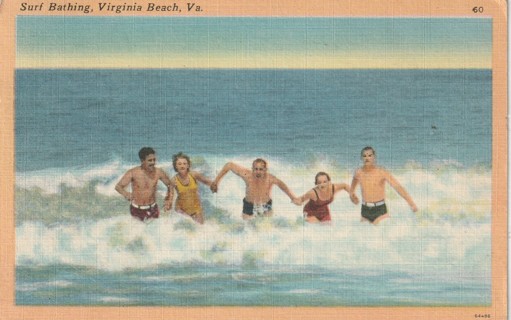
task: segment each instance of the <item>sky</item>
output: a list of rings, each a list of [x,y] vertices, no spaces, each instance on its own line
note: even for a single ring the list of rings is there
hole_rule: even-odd
[[[488,18],[332,18],[226,17],[124,17],[17,16],[16,68],[231,68],[334,69],[428,69],[491,68],[492,20]]]

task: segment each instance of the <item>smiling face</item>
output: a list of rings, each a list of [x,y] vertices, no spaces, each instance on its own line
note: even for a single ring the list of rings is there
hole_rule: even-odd
[[[175,164],[176,170],[179,173],[183,175],[184,175],[189,172],[190,165],[189,164],[188,160],[185,158],[178,158]]]
[[[146,156],[141,165],[143,169],[151,172],[155,170],[156,160],[156,155],[154,154],[150,154]]]

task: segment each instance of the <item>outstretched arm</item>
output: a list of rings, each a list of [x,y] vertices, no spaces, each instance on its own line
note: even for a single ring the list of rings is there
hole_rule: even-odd
[[[212,191],[213,192],[217,192],[218,188],[218,185],[222,178],[230,171],[231,171],[244,179],[246,179],[246,175],[249,174],[249,170],[236,164],[232,162],[227,162],[218,174],[214,181],[211,183],[210,187]]]
[[[337,183],[339,184],[334,184],[334,193],[336,193],[343,190],[347,192],[348,193],[350,193],[350,186],[347,185],[349,184],[343,183]]]
[[[208,186],[211,186],[213,182],[211,179],[209,179],[200,173],[195,171],[190,172],[190,173],[195,179]]]
[[[359,174],[358,170],[357,170],[354,175],[350,186],[349,193],[352,203],[357,204],[359,203],[359,200],[355,193],[356,188],[359,183]]]
[[[126,192],[126,188],[130,183],[132,179],[132,174],[131,170],[124,174],[120,181],[116,184],[115,189],[118,193],[122,195],[126,200],[131,201],[132,199],[132,193],[127,191]]]
[[[277,178],[273,176],[273,183],[277,185],[291,200],[293,203],[296,198],[296,196],[294,194],[284,182]]]
[[[314,192],[312,189],[310,190],[301,196],[294,199],[293,202],[293,203],[297,205],[301,205],[306,201],[312,199],[313,195],[314,197]]]
[[[398,193],[409,205],[414,213],[418,211],[418,209],[412,198],[405,189],[390,173],[386,172],[385,171],[386,179],[389,183]]]

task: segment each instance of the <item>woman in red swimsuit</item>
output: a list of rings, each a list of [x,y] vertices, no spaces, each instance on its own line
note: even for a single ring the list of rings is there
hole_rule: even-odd
[[[312,223],[331,221],[330,211],[328,205],[334,200],[334,196],[338,191],[344,190],[349,193],[349,187],[346,183],[332,184],[330,177],[327,173],[323,172],[316,173],[315,181],[316,187],[310,190],[300,197],[296,198],[293,202],[298,205],[302,205],[306,200],[310,200],[305,206],[303,210],[306,221]]]

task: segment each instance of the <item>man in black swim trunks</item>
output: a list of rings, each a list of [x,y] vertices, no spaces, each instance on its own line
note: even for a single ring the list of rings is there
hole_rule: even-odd
[[[362,195],[362,207],[361,209],[362,221],[368,221],[376,225],[382,220],[389,216],[385,202],[385,183],[388,182],[398,193],[402,197],[407,201],[413,212],[417,212],[418,208],[409,194],[391,174],[384,169],[376,165],[376,155],[373,147],[365,147],[361,152],[361,158],[363,162],[363,166],[356,170],[351,184],[350,193],[350,198],[354,204],[358,204],[359,200],[355,193],[356,187],[360,182]]]
[[[263,159],[259,158],[253,161],[252,170],[238,165],[232,162],[226,163],[210,187],[213,192],[217,192],[220,180],[230,171],[242,178],[246,184],[246,194],[243,203],[242,217],[246,220],[260,215],[268,217],[273,214],[272,208],[271,191],[273,185],[277,185],[282,191],[286,193],[291,200],[296,198],[284,182],[267,172],[267,162]]]

